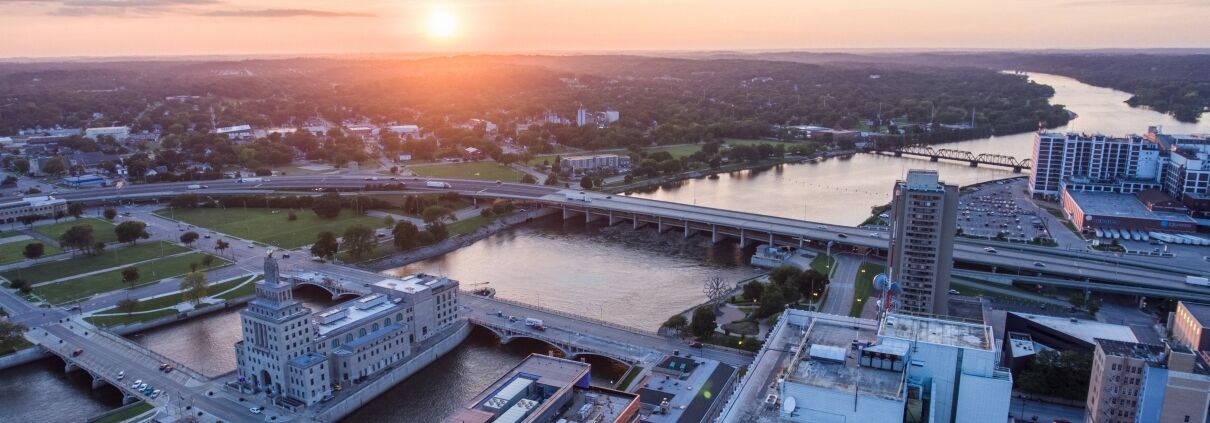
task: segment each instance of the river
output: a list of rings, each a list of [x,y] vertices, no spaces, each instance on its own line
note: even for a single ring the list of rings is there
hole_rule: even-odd
[[[637,236],[602,232],[601,225],[546,219],[487,238],[443,256],[385,272],[395,274],[422,271],[449,275],[468,286],[488,281],[500,296],[634,326],[654,328],[668,316],[702,301],[701,280],[716,275],[736,281],[754,273],[742,260],[752,251],[739,251],[734,243],[685,245],[670,234],[658,238],[648,231]],[[970,168],[964,164],[858,154],[850,159],[834,159],[814,164],[794,164],[683,181],[634,196],[839,224],[857,224],[866,218],[870,207],[888,202],[892,184],[910,168],[938,169],[944,181],[962,185],[1015,175],[1009,170],[990,167]],[[468,341],[443,358],[350,416],[347,421],[432,422],[455,410],[531,352],[545,352],[540,344],[519,342],[500,347],[490,335],[476,330]],[[93,393],[81,374],[64,375],[52,359],[0,372],[0,421],[79,421],[120,404],[120,398],[109,387]],[[1091,86],[1060,76],[1032,75],[1033,80],[1056,88],[1053,102],[1065,105],[1079,116],[1057,131],[1073,130],[1111,134],[1143,133],[1149,125],[1162,125],[1167,133],[1210,132],[1210,123],[1187,124],[1145,109],[1130,108],[1124,102],[1130,94]],[[237,312],[227,311],[138,335],[131,338],[206,374],[220,375],[234,370],[233,344],[240,335]],[[1021,134],[948,144],[946,148],[1029,157],[1033,134]],[[297,294],[314,309],[329,305],[319,293],[302,290]],[[621,370],[612,368],[593,376],[603,383],[617,377]]]

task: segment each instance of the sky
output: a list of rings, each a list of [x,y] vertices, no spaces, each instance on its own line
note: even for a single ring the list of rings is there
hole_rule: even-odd
[[[1210,48],[1210,0],[586,0],[0,0],[0,58],[102,56],[363,54],[403,52],[521,52],[894,49],[991,49]]]

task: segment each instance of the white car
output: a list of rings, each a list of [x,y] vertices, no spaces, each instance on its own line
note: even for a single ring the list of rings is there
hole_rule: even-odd
[[[249,408],[249,411],[254,414],[259,414],[265,409],[262,407],[251,407],[253,408]]]
[[[991,247],[984,247],[984,251],[990,253],[997,253],[997,251],[995,248]]]
[[[138,389],[139,385],[143,384],[141,380],[136,380],[131,386],[132,389]]]
[[[124,371],[121,371],[117,374],[116,379],[118,380],[122,380],[124,377]]]

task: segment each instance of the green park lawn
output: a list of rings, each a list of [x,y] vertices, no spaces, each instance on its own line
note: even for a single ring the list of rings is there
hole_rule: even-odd
[[[850,317],[860,317],[864,304],[873,293],[872,281],[875,276],[885,271],[885,266],[867,263],[863,263],[860,267],[855,282],[854,293],[854,298],[850,312]]]
[[[31,243],[42,242],[36,239],[0,244],[0,265],[18,262],[24,260],[23,252],[26,245]],[[47,256],[57,254],[63,251],[57,246],[52,244],[44,243],[44,255]]]
[[[498,180],[508,182],[519,182],[525,174],[510,167],[501,165],[491,161],[481,161],[479,162],[470,162],[413,166],[409,168],[415,175],[427,177],[473,179],[488,180]]]
[[[32,228],[34,231],[51,239],[58,240],[61,235],[72,227],[77,225],[84,224],[90,225],[93,229],[94,235],[97,241],[107,243],[116,242],[117,239],[114,231],[115,225],[107,221],[94,218],[82,218],[80,219],[70,220],[47,225],[35,226]]]
[[[153,406],[145,402],[139,402],[139,403],[128,408],[113,412],[105,415],[90,423],[121,423],[138,416],[153,409]]]
[[[74,275],[123,266],[132,263],[184,252],[190,250],[177,245],[161,241],[157,242],[143,243],[125,247],[111,247],[102,254],[98,255],[86,255],[82,254],[67,260],[41,263],[27,268],[7,270],[0,275],[11,281],[17,278],[23,278],[35,284],[67,277]]]
[[[177,314],[179,312],[174,309],[166,309],[153,312],[127,315],[100,316],[86,317],[85,320],[97,326],[104,327],[118,326],[154,320],[160,318]]]
[[[320,218],[312,210],[294,210],[298,220],[288,221],[288,210],[279,210],[275,213],[268,209],[177,209],[172,214],[175,219],[200,227],[286,249],[293,249],[314,242],[319,232],[330,231],[340,236],[346,228],[355,224],[360,224],[373,228],[379,228],[383,226],[382,218],[360,215],[356,215],[351,211],[344,209],[338,217],[331,219]],[[155,212],[162,216],[169,216],[167,209]],[[233,245],[232,248],[243,248],[243,245]]]
[[[832,257],[823,254],[819,254],[814,258],[810,264],[810,268],[829,278],[831,269],[835,266],[836,259]]]
[[[121,269],[114,269],[108,271],[78,278],[69,279],[59,282],[35,287],[34,291],[52,304],[61,304],[93,295],[125,288],[126,284],[121,281]],[[163,279],[182,275],[189,272],[191,263],[200,263],[207,253],[194,252],[184,255],[160,258],[137,266],[141,276],[139,284],[149,283]],[[228,260],[215,256],[214,263],[209,267],[201,268],[201,270],[211,269],[231,264]]]

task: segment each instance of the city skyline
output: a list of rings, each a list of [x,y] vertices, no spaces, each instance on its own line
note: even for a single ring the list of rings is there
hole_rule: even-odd
[[[333,4],[318,1],[212,0],[10,0],[0,1],[0,35],[8,39],[30,39],[29,33],[41,34],[29,42],[0,44],[0,57],[129,56],[179,55],[348,54],[439,52],[513,52],[891,49],[1010,49],[1205,48],[1210,29],[1198,24],[1210,14],[1209,4],[1199,1],[1066,0],[992,1],[977,5],[951,0],[932,0],[907,7],[890,0],[874,0],[852,5],[772,0],[742,4],[723,2],[667,2],[656,6],[632,0],[604,3],[565,3],[537,0],[461,1],[396,3],[376,0],[362,0]],[[1122,29],[1148,22],[1165,22],[1164,31],[1130,31]]]

